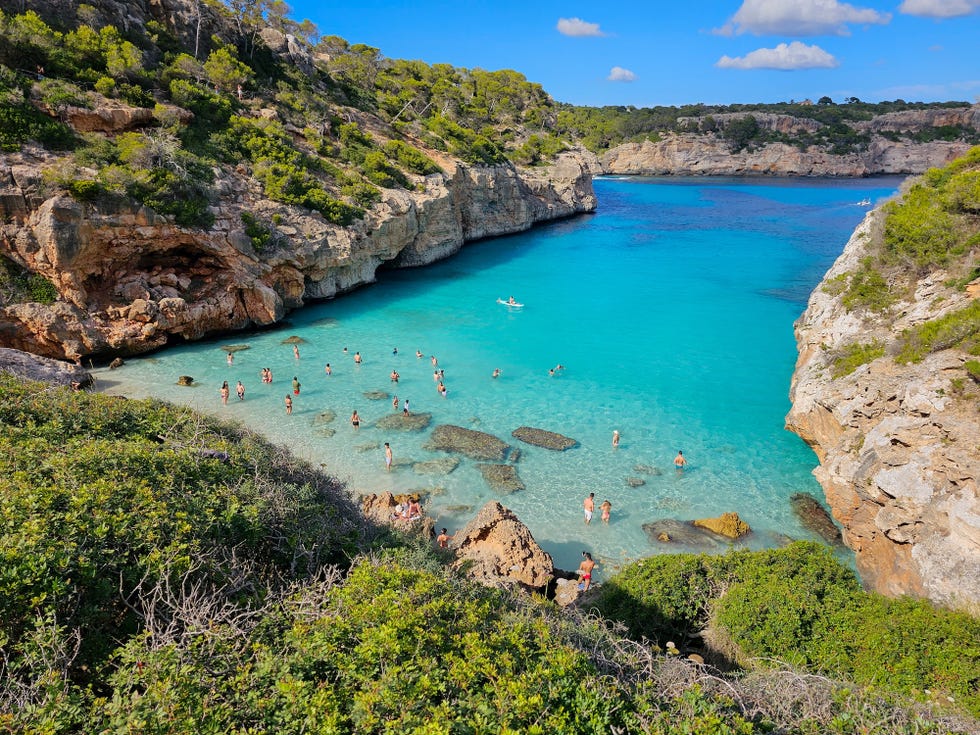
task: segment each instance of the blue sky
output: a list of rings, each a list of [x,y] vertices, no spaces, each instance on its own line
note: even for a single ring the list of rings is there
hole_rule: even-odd
[[[294,0],[292,18],[313,20],[321,32],[379,48],[384,56],[489,70],[514,69],[540,85],[558,101],[587,105],[661,105],[772,102],[829,96],[839,103],[850,96],[869,102],[898,99],[932,101],[980,99],[980,0],[871,0],[851,4],[836,0],[649,0],[645,2],[552,2],[548,0],[496,0],[489,2],[434,0]]]

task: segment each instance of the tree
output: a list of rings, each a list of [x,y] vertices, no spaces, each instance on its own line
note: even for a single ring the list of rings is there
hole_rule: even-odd
[[[237,59],[234,53],[227,47],[222,47],[211,52],[203,67],[209,81],[218,89],[233,90],[239,85],[244,85],[251,81],[254,75],[252,69]]]
[[[828,96],[824,96],[818,99],[818,105],[828,105],[833,104],[832,98]]]

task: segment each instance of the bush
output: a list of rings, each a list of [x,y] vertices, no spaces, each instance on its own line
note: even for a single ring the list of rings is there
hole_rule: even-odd
[[[864,308],[877,312],[884,311],[895,301],[891,293],[889,284],[877,268],[872,257],[862,258],[859,269],[850,275],[847,287],[842,297],[842,303],[847,309]]]
[[[832,377],[839,378],[850,374],[862,365],[866,364],[884,355],[885,351],[883,344],[877,341],[870,343],[853,343],[844,347],[839,355],[835,357],[833,362]]]
[[[385,154],[403,168],[421,176],[440,172],[441,168],[419,150],[400,140],[391,140],[383,148]]]
[[[902,334],[900,351],[895,359],[900,363],[918,363],[928,354],[945,349],[957,348],[970,352],[980,345],[980,301],[974,300],[968,306],[935,319],[922,323]]]

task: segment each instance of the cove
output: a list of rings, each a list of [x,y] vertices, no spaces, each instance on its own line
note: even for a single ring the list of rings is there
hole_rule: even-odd
[[[172,347],[114,370],[95,371],[102,390],[132,397],[153,397],[180,403],[248,425],[346,482],[353,492],[425,492],[425,510],[453,533],[491,498],[512,508],[561,568],[576,568],[582,549],[599,559],[599,582],[622,562],[651,554],[692,550],[648,539],[642,525],[662,518],[691,519],[735,511],[755,529],[743,544],[751,549],[779,545],[789,538],[812,538],[793,515],[788,498],[800,490],[823,498],[811,472],[817,459],[799,438],[784,430],[789,384],[796,357],[792,323],[866,211],[863,200],[879,201],[895,192],[900,180],[630,178],[597,180],[598,211],[511,236],[469,244],[453,258],[421,269],[380,271],[376,285],[293,313],[286,324],[271,330]],[[425,447],[437,424],[452,424],[493,434],[521,451],[514,468],[526,489],[503,496],[489,487],[476,461],[462,456],[456,466],[438,460],[454,456]],[[432,413],[430,427],[418,433],[379,429],[375,423],[392,413],[391,396],[410,400],[412,413]],[[578,445],[561,453],[522,443],[510,434],[525,425],[571,436]],[[582,501],[591,492],[613,504],[611,523],[583,522]],[[283,404],[294,375],[302,385],[288,417]],[[431,355],[445,372],[446,396],[438,394]],[[384,441],[394,450],[393,471],[385,472]],[[680,449],[690,464],[680,473],[671,462]],[[249,345],[227,363],[225,345]],[[219,389],[226,379],[231,387],[229,405],[222,405]],[[179,375],[194,376],[196,387],[177,386]],[[299,359],[285,339],[300,336]],[[247,389],[244,402],[234,396],[239,379]],[[260,381],[264,366],[273,370],[273,384]],[[516,308],[496,302],[512,296],[525,306]],[[362,421],[355,432],[348,419],[356,409]],[[618,448],[611,446],[614,429],[622,436]]]

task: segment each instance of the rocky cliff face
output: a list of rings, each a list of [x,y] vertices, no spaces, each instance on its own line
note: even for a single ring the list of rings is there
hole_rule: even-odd
[[[552,166],[525,170],[509,166],[469,167],[448,159],[439,161],[444,171],[418,180],[416,190],[385,190],[385,199],[362,220],[347,228],[330,225],[320,215],[260,198],[253,181],[226,171],[216,185],[215,225],[207,231],[179,227],[149,210],[124,202],[84,204],[63,193],[46,194],[39,171],[54,160],[42,151],[0,155],[0,253],[53,282],[61,298],[52,307],[34,303],[10,305],[0,310],[0,345],[58,358],[77,359],[85,356],[141,353],[161,346],[173,338],[196,339],[212,333],[274,323],[309,300],[328,298],[372,281],[382,264],[404,267],[422,265],[449,256],[470,240],[523,231],[539,222],[594,210],[596,203],[590,178],[595,159],[582,150],[565,153]],[[241,225],[242,210],[276,222],[276,243],[258,253]]]
[[[918,283],[912,299],[895,307],[896,318],[862,317],[845,309],[839,298],[818,286],[796,328],[799,356],[791,391],[793,406],[787,418],[788,428],[801,436],[816,452],[821,463],[815,471],[836,519],[843,525],[845,542],[856,552],[857,566],[866,585],[884,594],[925,596],[943,605],[980,611],[980,505],[976,491],[980,467],[980,422],[975,403],[956,396],[956,381],[969,383],[962,353],[949,349],[934,353],[918,364],[899,364],[886,354],[840,379],[830,377],[834,353],[845,345],[877,341],[889,345],[904,330],[962,307],[980,295],[980,283],[960,292],[944,285],[949,278],[941,271]],[[859,227],[824,280],[856,270],[881,212],[875,211]]]
[[[633,175],[694,175],[731,176],[754,175],[861,177],[873,175],[922,173],[929,168],[944,165],[965,153],[971,146],[966,143],[937,141],[924,143],[890,140],[875,134],[866,152],[835,155],[814,145],[804,150],[782,143],[771,143],[753,151],[745,150],[732,153],[726,140],[715,136],[684,133],[669,135],[657,142],[627,143],[607,151],[601,158],[602,172],[608,174]]]

